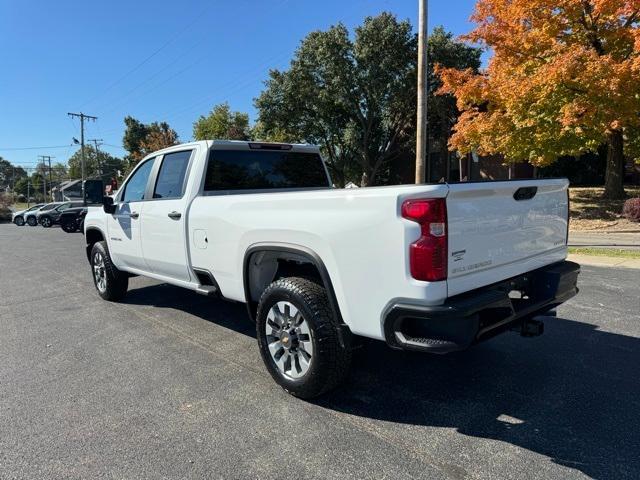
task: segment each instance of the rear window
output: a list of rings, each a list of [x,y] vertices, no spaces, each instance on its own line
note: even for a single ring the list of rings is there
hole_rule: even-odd
[[[251,190],[301,188],[325,188],[329,186],[327,175],[320,156],[315,153],[276,151],[211,150],[207,167],[204,190],[209,191],[232,190]]]

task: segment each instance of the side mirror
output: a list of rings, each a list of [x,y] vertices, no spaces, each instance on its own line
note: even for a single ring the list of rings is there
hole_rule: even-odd
[[[113,198],[108,196],[104,196],[102,200],[103,208],[104,212],[108,214],[114,214],[116,211],[116,205],[114,204],[114,200]]]
[[[84,199],[85,205],[89,204],[89,205],[93,204],[94,205],[102,203],[102,198],[104,194],[104,186],[102,180],[86,180],[84,183],[84,189],[85,197]]]

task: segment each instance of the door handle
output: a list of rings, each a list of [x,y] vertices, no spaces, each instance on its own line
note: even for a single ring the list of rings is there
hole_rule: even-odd
[[[137,219],[139,217],[139,213],[137,212],[132,212],[129,214],[130,218]]]
[[[168,213],[168,217],[172,219],[177,220],[181,218],[181,213],[175,211],[171,211],[173,212]]]

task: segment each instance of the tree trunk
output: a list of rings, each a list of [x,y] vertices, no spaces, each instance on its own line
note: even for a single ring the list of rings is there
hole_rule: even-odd
[[[624,175],[624,168],[623,139],[622,131],[618,130],[614,130],[608,134],[608,147],[606,164],[605,183],[604,198],[609,199],[624,199],[626,196],[623,185]]]

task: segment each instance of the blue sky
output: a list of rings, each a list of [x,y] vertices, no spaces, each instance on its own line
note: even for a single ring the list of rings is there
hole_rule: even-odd
[[[79,138],[79,121],[68,118],[67,112],[82,112],[100,117],[87,125],[86,138],[104,138],[104,149],[117,156],[124,154],[121,145],[124,115],[131,115],[145,122],[166,121],[178,132],[181,141],[190,141],[193,121],[220,102],[228,101],[234,110],[248,111],[255,121],[253,99],[260,93],[269,68],[286,68],[294,50],[308,32],[326,28],[340,21],[352,29],[366,16],[389,10],[416,26],[418,1],[414,0],[312,0],[154,1],[112,0],[105,2],[0,0],[0,146],[0,155],[14,163],[34,168],[38,155],[53,155],[56,161],[65,162],[76,149],[68,146],[73,136]],[[468,20],[475,2],[471,0],[440,1],[432,0],[429,6],[429,26],[442,25],[455,34],[467,33],[472,27]],[[66,146],[62,148],[15,149],[16,148]]]

